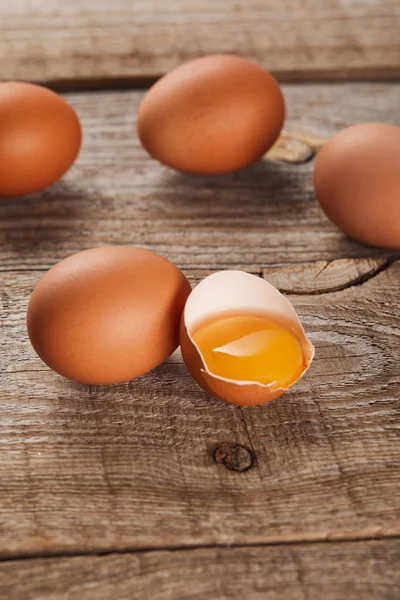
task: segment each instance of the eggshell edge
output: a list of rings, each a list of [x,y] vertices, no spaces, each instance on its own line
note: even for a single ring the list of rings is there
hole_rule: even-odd
[[[212,396],[230,403],[242,406],[253,406],[269,402],[279,397],[302,378],[307,371],[315,355],[315,349],[307,337],[296,312],[290,301],[266,280],[242,271],[222,271],[206,277],[192,292],[187,301],[182,315],[180,333],[180,344],[183,359],[188,370],[197,383]],[[299,378],[286,388],[273,389],[261,383],[229,380],[212,374],[203,360],[201,352],[191,336],[191,332],[197,323],[210,317],[220,311],[225,312],[231,309],[243,311],[257,311],[274,316],[279,315],[280,321],[285,321],[289,327],[293,327],[296,331],[304,353],[306,365]],[[226,286],[234,279],[236,280],[227,302],[222,309],[224,301],[220,296],[226,297]],[[216,296],[211,293],[218,287]],[[232,290],[236,293],[233,299]],[[197,301],[201,296],[202,302]],[[248,296],[246,303],[244,296]],[[265,299],[269,301],[267,307]],[[263,298],[260,302],[260,294]]]

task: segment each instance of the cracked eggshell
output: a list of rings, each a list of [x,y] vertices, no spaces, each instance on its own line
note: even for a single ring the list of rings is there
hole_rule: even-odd
[[[180,342],[183,359],[190,373],[200,386],[211,395],[230,403],[245,406],[252,406],[268,402],[281,396],[289,388],[277,388],[256,382],[236,381],[214,375],[208,370],[198,347],[191,336],[202,324],[216,317],[218,313],[263,314],[295,332],[303,351],[305,367],[301,376],[307,371],[314,356],[314,347],[307,338],[294,308],[288,299],[264,279],[241,271],[221,271],[206,277],[191,293],[186,303],[181,322]]]

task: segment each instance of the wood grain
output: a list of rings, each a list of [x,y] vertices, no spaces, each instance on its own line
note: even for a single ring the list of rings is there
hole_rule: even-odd
[[[327,261],[319,261],[312,263],[297,264],[292,270],[285,266],[270,267],[264,271],[265,277],[284,294],[291,295],[303,295],[326,294],[352,287],[361,285],[377,275],[391,264],[392,260],[384,257],[366,259],[356,259],[350,260],[346,259]]]
[[[68,97],[80,116],[84,129],[84,146],[78,162],[62,182],[42,193],[23,199],[0,199],[0,270],[47,268],[66,256],[81,249],[109,244],[130,244],[143,246],[159,252],[180,266],[188,268],[252,267],[257,269],[268,264],[334,259],[377,255],[379,251],[358,244],[346,238],[327,220],[315,200],[312,183],[313,162],[309,160],[310,153],[317,150],[322,142],[341,128],[358,121],[387,121],[400,124],[400,84],[325,84],[321,85],[285,85],[284,90],[287,103],[286,142],[288,134],[300,146],[288,162],[287,148],[279,155],[284,161],[266,160],[238,173],[221,177],[189,177],[165,168],[148,157],[140,146],[135,133],[135,116],[142,94],[137,92],[73,94]]]
[[[178,0],[171,2],[156,0],[152,2],[124,0],[70,0],[69,4],[45,0],[17,0],[0,2],[0,70],[2,78],[48,81],[69,80],[75,87],[77,81],[129,79],[161,74],[185,60],[211,53],[236,53],[255,60],[283,78],[301,80],[334,78],[363,77],[382,79],[400,74],[400,43],[399,39],[400,9],[398,0],[382,0],[378,2],[367,0],[283,0],[277,3],[273,0],[253,0],[240,3],[234,0]]]
[[[400,451],[398,354],[400,349],[399,254],[361,246],[343,236],[327,220],[315,201],[312,186],[313,158],[322,146],[338,129],[359,121],[385,121],[400,124],[399,83],[285,84],[287,110],[286,130],[262,162],[227,177],[190,177],[168,170],[150,159],[140,147],[135,132],[135,117],[142,91],[67,94],[84,126],[84,147],[76,165],[60,184],[26,199],[0,199],[0,598],[10,600],[165,600],[201,599],[334,600],[397,600],[400,588]],[[290,296],[318,353],[309,373],[284,398],[261,408],[243,409],[212,400],[190,379],[178,351],[164,364],[138,380],[112,387],[81,386],[55,375],[35,356],[26,335],[25,316],[29,295],[45,269],[70,253],[104,244],[133,244],[159,251],[183,268],[193,284],[214,270],[227,267],[241,268],[267,279]],[[368,79],[383,80],[400,77],[400,6],[397,0],[248,0],[176,0],[172,1],[40,0],[0,1],[0,78],[45,81],[58,90],[143,87],[184,60],[215,52],[233,52],[257,61],[284,81]]]
[[[24,314],[29,294],[40,273],[3,273],[1,287],[3,295],[1,340],[2,372],[0,451],[0,553],[3,557],[117,549],[177,547],[204,544],[234,544],[358,538],[400,534],[400,434],[398,418],[400,383],[397,358],[400,345],[400,304],[398,290],[400,263],[396,262],[381,269],[381,258],[363,267],[359,261],[341,261],[339,270],[347,272],[349,285],[336,292],[293,296],[293,301],[316,349],[316,359],[309,372],[282,400],[248,410],[213,400],[199,389],[184,369],[179,353],[147,376],[123,385],[96,388],[71,383],[50,372],[34,355],[25,335]],[[249,448],[256,458],[253,468],[238,473],[214,462],[214,450],[224,441]],[[309,282],[306,264],[281,266],[278,275],[279,284],[289,290],[297,268]],[[374,271],[378,273],[359,285],[353,285],[354,274]],[[278,271],[266,269],[263,275],[273,281]],[[193,282],[199,280],[204,273],[187,271]],[[307,268],[315,275],[313,262]]]
[[[0,564],[0,597],[9,600],[109,600],[114,597],[120,600],[237,600],[243,598],[249,600],[337,600],[397,600],[400,587],[400,542],[391,540],[375,542],[308,544],[277,547],[213,548],[170,552],[156,552],[116,555],[18,561]]]

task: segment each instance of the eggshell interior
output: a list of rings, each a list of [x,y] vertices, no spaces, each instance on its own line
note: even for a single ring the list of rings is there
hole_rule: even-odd
[[[273,399],[284,393],[289,388],[276,388],[258,382],[230,380],[211,373],[203,359],[200,349],[193,340],[192,335],[202,324],[218,316],[218,313],[236,312],[254,314],[263,314],[295,332],[303,351],[305,366],[302,375],[306,372],[314,356],[314,347],[307,338],[294,307],[277,289],[265,280],[242,271],[222,271],[209,276],[202,281],[189,296],[184,311],[181,330],[181,343],[182,355],[189,370],[198,383],[212,395],[237,404],[246,405],[259,404]]]

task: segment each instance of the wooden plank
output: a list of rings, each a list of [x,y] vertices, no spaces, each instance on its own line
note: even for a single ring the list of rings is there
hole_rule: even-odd
[[[278,3],[273,0],[252,0],[241,3],[234,0],[179,0],[173,2],[117,0],[110,4],[107,0],[71,0],[68,4],[43,0],[16,0],[0,3],[0,70],[2,78],[55,81],[64,80],[83,80],[128,79],[158,75],[187,60],[201,55],[215,53],[236,53],[255,60],[283,78],[295,80],[358,77],[383,78],[400,75],[400,43],[399,39],[400,9],[398,0],[382,0],[378,2],[367,0],[283,0]]]
[[[337,269],[331,266],[332,279],[326,276],[320,289],[313,264],[266,269],[263,275],[289,291],[294,281],[293,301],[316,349],[316,359],[309,372],[282,400],[247,410],[213,400],[200,390],[187,373],[178,353],[163,365],[136,381],[112,387],[89,387],[71,383],[50,372],[37,360],[26,338],[24,316],[28,296],[40,273],[3,273],[1,287],[6,304],[2,307],[1,352],[2,356],[0,454],[0,552],[3,557],[60,552],[87,552],[116,549],[214,544],[232,544],[335,539],[400,535],[400,442],[398,416],[400,383],[398,373],[400,314],[399,286],[400,262],[384,265],[378,257],[375,262],[341,261],[340,291],[327,291],[331,281],[337,288]],[[242,452],[256,455],[252,467],[243,473],[214,460],[215,449],[226,442],[243,446]],[[298,268],[309,285],[309,294],[297,295]],[[187,272],[194,282],[204,274]],[[354,277],[362,272],[364,283]]]
[[[400,540],[387,540],[376,542],[307,544],[270,547],[212,548],[170,552],[166,551],[130,554],[13,561],[0,564],[0,596],[9,600],[109,600],[115,598],[122,600],[222,600],[244,598],[248,600],[344,600],[397,600],[400,587]]]
[[[77,164],[61,183],[42,193],[23,199],[3,199],[0,203],[0,269],[30,269],[47,268],[67,255],[85,248],[110,244],[135,244],[158,251],[182,267],[213,268],[224,266],[251,266],[255,268],[278,262],[297,262],[377,255],[378,251],[352,242],[340,233],[326,218],[315,201],[312,183],[312,162],[309,158],[331,134],[356,121],[387,121],[400,124],[400,84],[325,84],[321,85],[285,85],[284,89],[288,110],[286,133],[272,155],[283,160],[263,161],[246,170],[224,177],[189,177],[165,168],[148,157],[140,146],[135,133],[135,114],[142,95],[138,92],[122,93],[87,93],[67,96],[81,117],[84,129],[84,146]]]

